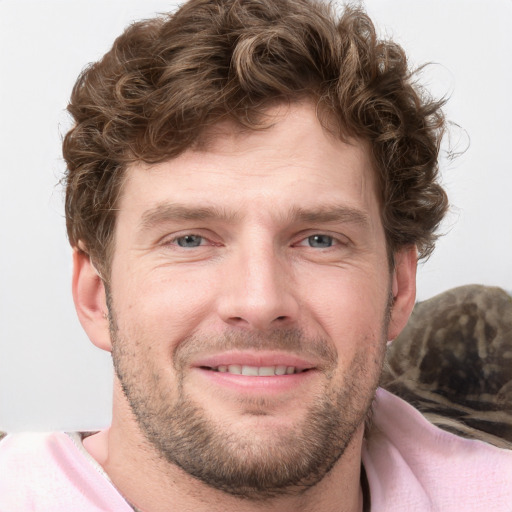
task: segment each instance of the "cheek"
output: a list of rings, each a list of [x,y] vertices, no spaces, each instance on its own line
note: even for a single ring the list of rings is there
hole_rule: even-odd
[[[114,299],[114,305],[118,322],[119,330],[128,336],[132,336],[138,339],[151,339],[152,343],[157,342],[164,348],[177,344],[181,339],[192,334],[211,312],[214,298],[213,287],[206,285],[199,275],[192,278],[188,277],[182,272],[155,272],[140,279],[132,278],[124,282],[124,286],[116,288],[119,292]]]
[[[302,294],[307,300],[305,307],[307,314],[312,316],[311,321],[322,329],[327,337],[332,340],[340,353],[355,353],[361,345],[371,349],[375,345],[379,345],[384,332],[389,284],[380,277],[371,272],[346,272],[340,271],[322,279],[315,279],[316,286],[310,286],[307,294]]]

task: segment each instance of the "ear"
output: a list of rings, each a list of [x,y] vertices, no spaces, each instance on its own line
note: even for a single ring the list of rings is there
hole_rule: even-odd
[[[73,272],[72,289],[73,299],[80,323],[86,332],[93,344],[102,349],[107,351],[111,351],[111,343],[105,290],[103,281],[92,264],[89,255],[75,247],[73,255]]]
[[[414,307],[416,295],[416,281],[417,259],[418,261],[417,251],[415,246],[408,246],[395,253],[394,258],[395,265],[392,277],[392,286],[393,302],[390,321],[388,329],[388,340],[394,340],[400,333],[405,326]]]

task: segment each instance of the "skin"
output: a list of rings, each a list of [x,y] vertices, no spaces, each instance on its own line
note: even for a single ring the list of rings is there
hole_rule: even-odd
[[[416,249],[410,246],[396,252],[394,270],[390,273],[373,170],[366,145],[358,141],[342,142],[323,130],[310,103],[302,103],[270,110],[274,124],[265,130],[244,132],[226,122],[208,134],[207,143],[164,163],[151,166],[140,164],[129,167],[119,203],[109,287],[109,312],[104,285],[84,251],[75,250],[73,294],[80,321],[95,345],[113,351],[116,368],[112,428],[87,439],[85,446],[105,469],[123,496],[143,510],[205,510],[361,511],[360,468],[365,419],[377,386],[386,342],[396,337],[406,323],[415,300]],[[242,498],[201,481],[162,456],[142,426],[148,404],[179,405],[173,414],[179,414],[184,397],[223,438],[235,439],[231,458],[244,458],[247,465],[278,460],[305,428],[318,403],[337,404],[350,428],[332,427],[349,436],[343,446],[332,445],[339,453],[316,479],[303,480],[300,486],[289,486],[270,496],[254,493]],[[258,366],[285,361],[309,369],[291,379],[231,376],[204,369],[234,358]],[[282,333],[300,333],[301,344],[284,342]],[[138,418],[132,406],[137,401],[144,412]]]

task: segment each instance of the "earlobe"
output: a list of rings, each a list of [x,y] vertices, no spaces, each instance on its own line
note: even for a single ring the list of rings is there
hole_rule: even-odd
[[[107,351],[111,351],[111,343],[105,290],[103,281],[95,268],[91,262],[89,255],[75,247],[73,255],[73,271],[72,290],[73,298],[80,323],[86,332],[93,344],[102,349]]]
[[[392,283],[391,287],[393,296],[393,302],[390,321],[388,329],[388,340],[394,340],[400,333],[405,326],[414,307],[416,295],[416,281],[417,259],[418,261],[417,251],[415,246],[409,246],[402,249],[395,253],[395,266],[392,277]]]

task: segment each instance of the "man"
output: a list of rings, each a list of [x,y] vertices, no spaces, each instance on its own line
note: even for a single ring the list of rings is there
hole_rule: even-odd
[[[371,21],[357,9],[346,9],[339,20],[326,4],[303,0],[191,0],[175,14],[131,25],[101,61],[86,69],[74,87],[69,109],[76,123],[63,142],[67,166],[66,214],[69,238],[74,250],[73,296],[81,323],[94,345],[112,352],[115,373],[113,418],[111,428],[89,436],[63,434],[7,436],[0,445],[0,467],[10,475],[0,485],[0,510],[217,510],[221,511],[510,510],[512,499],[512,453],[438,430],[402,400],[377,388],[387,343],[401,332],[414,305],[417,258],[429,255],[448,201],[437,181],[437,152],[444,125],[439,105],[415,88],[402,51],[396,44],[377,40]]]

